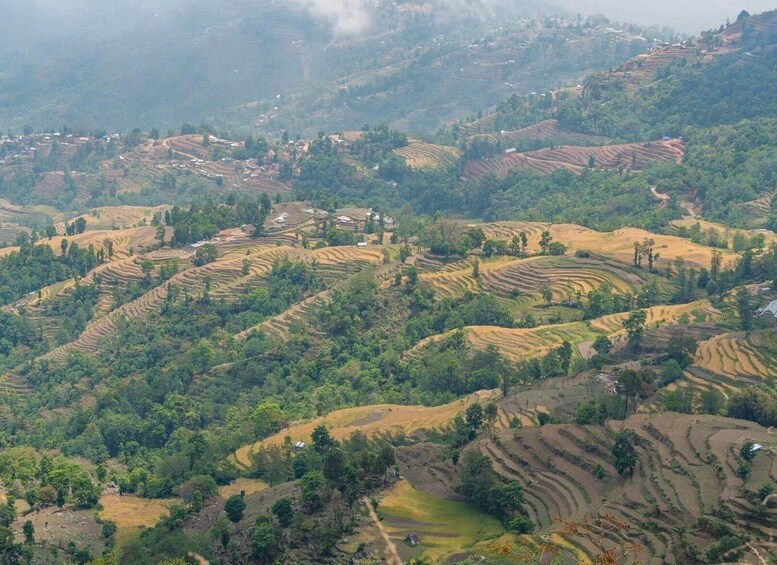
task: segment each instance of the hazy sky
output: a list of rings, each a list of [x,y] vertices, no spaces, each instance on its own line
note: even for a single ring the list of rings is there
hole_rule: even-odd
[[[666,25],[684,33],[697,34],[706,29],[716,27],[725,22],[727,16],[732,22],[744,8],[752,13],[759,13],[777,8],[777,0],[550,0],[555,4],[574,12],[580,12],[586,14],[601,13],[613,19],[640,24],[649,24]]]

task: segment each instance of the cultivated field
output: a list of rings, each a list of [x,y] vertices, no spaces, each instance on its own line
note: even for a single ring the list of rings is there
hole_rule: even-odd
[[[501,141],[505,144],[512,142],[529,142],[548,143],[585,146],[592,145],[604,145],[608,142],[606,138],[564,130],[559,126],[558,120],[548,119],[537,123],[525,128],[497,133],[472,135],[471,140],[483,140],[493,143]]]
[[[714,249],[679,237],[655,234],[636,228],[625,228],[609,232],[599,232],[581,226],[570,224],[546,224],[530,222],[497,222],[479,225],[488,238],[509,241],[524,230],[527,234],[530,252],[539,251],[539,241],[543,230],[549,230],[554,240],[567,244],[569,256],[581,249],[598,255],[603,255],[616,261],[627,264],[633,264],[634,242],[641,242],[648,238],[655,241],[655,250],[660,256],[658,263],[672,262],[677,258],[683,258],[689,266],[709,268]],[[721,250],[725,263],[736,259],[737,255],[729,250]]]
[[[73,217],[70,221],[82,216],[86,221],[88,230],[121,230],[150,224],[154,214],[159,213],[163,214],[170,206],[149,207],[124,205],[126,206],[113,206],[94,208],[85,213]],[[59,233],[64,233],[64,221],[54,224]]]
[[[607,282],[618,292],[632,291],[644,282],[641,278],[619,267],[599,260],[568,257],[534,257],[526,259],[513,259],[501,257],[496,259],[482,261],[479,266],[480,275],[477,280],[473,275],[473,261],[459,262],[434,272],[421,274],[421,279],[432,285],[440,296],[459,297],[468,292],[490,291],[509,297],[516,289],[523,295],[536,295],[543,283],[549,283],[553,291],[553,300],[557,302],[576,299],[579,293],[583,296]]]
[[[96,250],[106,247],[106,240],[113,241],[114,258],[120,258],[128,256],[131,248],[135,253],[145,246],[150,246],[158,243],[155,238],[156,228],[149,226],[116,230],[93,230],[71,236],[56,236],[50,240],[46,238],[39,240],[38,245],[49,245],[59,255],[62,240],[67,240],[69,244],[77,243],[80,248],[87,248],[92,244]],[[0,256],[4,256],[14,251],[19,251],[18,247],[13,246],[0,249]]]
[[[468,162],[464,172],[464,178],[474,180],[488,173],[493,173],[500,177],[504,177],[513,169],[531,169],[544,174],[548,174],[556,170],[564,168],[580,172],[589,165],[592,156],[597,167],[608,169],[642,170],[648,163],[673,160],[678,161],[683,157],[683,146],[681,140],[670,140],[668,141],[656,141],[645,144],[640,143],[594,147],[578,147],[570,146],[522,153],[518,152],[508,153],[498,157]]]
[[[171,504],[181,502],[177,499],[145,499],[130,495],[105,494],[99,499],[103,509],[100,513],[101,518],[113,521],[117,524],[119,531],[153,527],[159,519],[166,515]]]
[[[742,333],[733,333],[720,335],[700,343],[696,355],[694,366],[713,374],[740,380],[748,380],[755,382],[777,374],[777,342],[773,333],[769,331],[746,336]]]
[[[378,510],[385,528],[402,555],[409,554],[422,554],[427,559],[437,563],[443,563],[451,555],[465,551],[477,543],[496,538],[504,534],[504,528],[498,520],[463,502],[442,499],[415,489],[408,481],[399,481],[381,495]],[[404,540],[410,534],[415,534],[419,536],[420,545],[413,550]]]
[[[456,165],[461,156],[460,150],[455,147],[424,143],[420,142],[412,142],[405,147],[396,150],[393,152],[405,159],[409,167],[417,169],[432,168],[442,168]]]
[[[477,393],[448,404],[434,407],[391,405],[375,405],[339,410],[307,422],[294,425],[262,441],[240,448],[234,455],[234,460],[239,466],[246,468],[250,466],[250,454],[261,446],[281,445],[287,435],[295,441],[309,441],[313,429],[319,425],[326,425],[334,438],[339,439],[346,438],[357,430],[369,435],[399,431],[409,434],[419,430],[437,428],[446,424],[458,414],[463,413],[470,404],[491,396],[490,392]]]
[[[722,506],[733,513],[733,519],[726,521],[730,528],[748,530],[753,536],[751,543],[761,554],[774,556],[775,548],[767,541],[769,528],[747,518],[755,506],[741,494],[743,488],[756,489],[775,472],[774,438],[766,429],[751,423],[716,417],[663,414],[631,416],[625,423],[611,422],[608,429],[571,425],[554,425],[498,432],[499,441],[484,437],[474,448],[489,456],[500,476],[523,483],[529,516],[538,527],[537,538],[566,552],[561,544],[594,559],[608,551],[617,556],[617,563],[684,563],[689,561],[685,550],[690,543],[702,551],[719,538],[698,527],[697,520]],[[635,430],[641,439],[638,451],[640,455],[633,479],[620,477],[613,467],[609,450],[614,432],[622,427]],[[754,459],[751,477],[744,481],[733,473],[740,462],[739,448],[747,439],[761,443],[768,448]],[[759,563],[750,547],[744,547],[743,563]],[[687,529],[686,538],[678,535],[679,525]],[[766,513],[773,519],[775,510],[769,508]]]
[[[645,324],[647,328],[656,328],[661,326],[668,325],[715,322],[722,314],[705,299],[688,304],[655,306],[646,309],[647,317]],[[623,323],[629,316],[628,312],[609,315],[590,321],[589,325],[593,330],[612,335],[623,331]]]

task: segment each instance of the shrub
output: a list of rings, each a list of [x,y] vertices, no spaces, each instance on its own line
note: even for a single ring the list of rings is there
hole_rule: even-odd
[[[531,533],[534,529],[534,525],[528,517],[524,516],[517,517],[519,518],[511,520],[509,525],[509,529],[516,532],[520,534],[526,534]]]

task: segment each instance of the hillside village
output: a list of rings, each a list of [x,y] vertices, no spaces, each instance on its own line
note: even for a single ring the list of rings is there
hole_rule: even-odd
[[[339,91],[336,114],[367,107],[412,84],[406,75],[383,72],[396,61],[376,55],[369,72],[341,75],[314,95],[276,98],[243,114],[248,130],[224,131],[206,122],[170,129],[9,131],[0,147],[0,563],[159,564],[205,563],[452,564],[767,564],[776,559],[777,376],[777,10],[739,17],[690,40],[596,18],[519,18],[467,43],[466,55],[445,35],[425,37],[435,49],[409,63],[422,76],[444,60],[448,127],[420,134],[401,127],[408,116],[304,135],[280,124],[297,114],[300,131],[329,107],[320,100]],[[545,42],[553,57],[569,49],[582,56],[597,43],[619,61],[608,70],[571,65],[530,82],[520,77],[540,60],[526,54]],[[393,24],[428,26],[433,4],[382,5],[387,44],[407,30]],[[455,86],[484,80],[502,98],[465,120]],[[287,19],[278,20],[284,45],[300,40]],[[369,43],[339,38],[332,44],[357,50]]]

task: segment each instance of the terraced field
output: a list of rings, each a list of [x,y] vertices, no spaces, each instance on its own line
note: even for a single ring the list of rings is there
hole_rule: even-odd
[[[512,142],[534,142],[575,145],[585,146],[592,145],[603,145],[607,144],[607,138],[579,133],[561,129],[557,119],[549,119],[537,123],[525,128],[497,133],[472,135],[471,140],[484,140],[494,144],[500,141],[506,144]]]
[[[459,134],[467,137],[482,133],[488,133],[494,130],[494,125],[496,117],[495,113],[484,116],[476,120],[457,124]]]
[[[569,255],[581,250],[604,256],[624,264],[633,264],[633,242],[651,238],[655,243],[655,251],[660,254],[659,263],[673,262],[676,258],[683,258],[689,266],[709,268],[714,249],[678,237],[651,233],[644,230],[633,228],[625,228],[610,232],[598,232],[581,226],[570,224],[546,224],[527,222],[498,222],[480,225],[488,238],[510,241],[513,237],[523,231],[527,233],[529,252],[539,251],[539,241],[543,230],[548,230],[554,239],[567,245]],[[736,260],[737,255],[729,250],[721,250],[724,262]]]
[[[653,328],[665,325],[673,325],[685,323],[705,323],[717,321],[721,314],[708,300],[702,300],[687,304],[655,306],[647,309],[646,327]],[[589,325],[593,330],[612,335],[622,332],[623,323],[629,316],[628,312],[609,315],[590,321]]]
[[[138,206],[110,206],[91,209],[88,213],[82,214],[75,217],[83,217],[86,221],[88,230],[112,230],[136,227],[142,224],[150,224],[154,214],[158,212],[163,214],[169,206],[150,207]],[[54,224],[59,233],[64,233],[64,221]]]
[[[613,337],[623,334],[623,322],[628,316],[628,312],[606,316],[591,321],[541,326],[536,328],[506,328],[494,326],[469,326],[464,328],[465,336],[472,347],[483,349],[494,344],[504,356],[514,360],[521,360],[543,355],[566,340],[575,345],[592,340],[600,333]],[[689,304],[673,306],[659,306],[647,309],[647,328],[686,323],[705,323],[717,320],[721,313],[705,300]],[[410,359],[425,347],[447,337],[451,332],[433,336],[421,341],[405,354],[405,359]]]
[[[329,303],[331,300],[331,293],[328,289],[310,297],[294,305],[282,313],[259,324],[235,335],[234,338],[238,340],[244,340],[256,331],[261,331],[272,338],[281,341],[285,341],[289,339],[290,333],[290,326],[294,323],[306,319],[308,312],[312,308]]]
[[[549,283],[553,291],[553,300],[558,302],[575,299],[578,293],[584,295],[607,282],[618,292],[631,291],[644,282],[641,278],[615,265],[606,264],[602,261],[569,257],[534,257],[526,259],[512,259],[503,257],[493,260],[481,261],[479,268],[480,274],[479,279],[475,279],[472,273],[473,261],[459,262],[429,273],[423,273],[420,278],[433,286],[439,296],[459,297],[469,292],[491,291],[508,297],[516,288],[523,295],[535,295],[544,283]]]
[[[730,510],[734,517],[729,526],[754,533],[751,543],[762,555],[775,556],[775,546],[768,541],[771,529],[748,518],[754,507],[741,493],[743,487],[754,490],[764,481],[773,480],[775,465],[774,448],[777,442],[766,429],[752,423],[708,416],[687,416],[671,414],[635,415],[624,422],[611,422],[607,429],[572,425],[554,425],[498,432],[498,440],[483,438],[473,447],[489,457],[500,475],[523,484],[529,516],[538,527],[537,542],[553,545],[563,553],[582,552],[592,561],[609,551],[617,557],[616,563],[689,563],[685,550],[691,543],[702,551],[719,538],[697,528],[697,520],[719,506]],[[633,479],[620,477],[613,467],[610,452],[613,434],[623,427],[635,430],[640,438],[638,462]],[[754,459],[751,478],[743,482],[734,472],[740,462],[739,447],[748,439],[768,447]],[[759,563],[753,550],[746,546],[742,563]],[[770,508],[766,511],[772,520],[777,512]],[[687,531],[684,538],[677,531]]]
[[[741,233],[750,238],[757,236],[763,236],[767,248],[769,244],[777,242],[777,234],[771,230],[761,229],[736,229],[720,224],[685,215],[682,219],[672,221],[672,225],[676,227],[687,228],[691,228],[697,224],[705,232],[714,229],[729,243],[729,247],[732,247],[732,242],[734,237],[737,233]],[[771,198],[771,195],[767,195],[767,207],[769,206],[768,202]]]
[[[404,158],[408,166],[415,169],[436,168],[442,168],[456,165],[461,156],[460,150],[455,147],[424,143],[420,142],[412,142],[405,147],[394,150],[394,153]]]
[[[207,288],[211,298],[232,300],[248,289],[258,288],[264,284],[263,279],[271,270],[274,261],[284,257],[315,263],[316,270],[325,280],[340,281],[347,275],[359,271],[367,264],[383,262],[383,252],[374,246],[366,248],[350,247],[327,248],[311,251],[293,247],[275,246],[260,240],[247,249],[243,248],[226,254],[218,260],[205,266],[187,269],[135,300],[111,311],[112,300],[109,295],[113,281],[126,283],[139,277],[139,264],[132,258],[99,267],[87,280],[93,280],[98,273],[102,277],[101,288],[103,295],[98,305],[98,313],[105,315],[94,318],[76,340],[53,350],[38,359],[61,364],[73,350],[90,354],[94,354],[108,336],[116,331],[121,320],[143,317],[159,308],[173,284],[180,293],[198,296]],[[153,252],[148,256],[157,262],[164,262],[173,255],[183,257],[180,250],[166,250]],[[243,274],[244,259],[249,259],[250,265],[248,275]],[[154,228],[140,228],[153,231]]]
[[[650,81],[654,79],[659,68],[663,67],[683,58],[695,60],[700,54],[693,48],[678,46],[665,46],[653,50],[648,53],[639,55],[628,61],[618,69],[609,74],[613,77],[623,81],[628,90],[635,90],[639,85]]]
[[[341,439],[349,436],[358,429],[368,435],[399,431],[409,434],[419,430],[437,428],[445,425],[457,415],[464,412],[468,406],[477,401],[491,397],[491,391],[474,394],[448,404],[434,407],[393,405],[375,405],[339,410],[307,422],[296,424],[262,441],[240,448],[233,456],[233,461],[241,467],[246,468],[250,466],[250,454],[262,446],[279,445],[283,443],[285,437],[289,436],[295,441],[310,441],[310,435],[317,425],[326,425],[334,438]]]
[[[570,146],[522,153],[518,152],[507,153],[499,157],[472,161],[467,164],[463,177],[472,180],[477,179],[488,173],[493,173],[500,177],[504,177],[513,169],[532,169],[545,175],[562,168],[580,172],[588,166],[592,156],[598,168],[614,169],[641,170],[649,163],[673,160],[678,161],[683,157],[683,145],[681,140],[670,140],[666,141],[656,141],[645,144],[640,143],[594,147],[580,147]]]
[[[49,240],[44,238],[36,244],[41,245],[49,245],[56,253],[60,252],[62,239],[66,239],[70,244],[77,243],[79,247],[86,248],[91,244],[97,249],[104,248],[106,240],[113,241],[114,258],[122,258],[128,256],[131,248],[135,253],[145,246],[151,246],[158,243],[155,238],[156,228],[149,226],[137,228],[131,228],[119,230],[99,230],[89,231],[72,236],[57,236]],[[6,255],[14,251],[18,251],[19,248],[14,246],[0,249],[0,256]]]
[[[465,334],[470,345],[479,349],[484,349],[490,345],[496,346],[503,355],[513,360],[527,359],[545,354],[552,348],[557,347],[566,340],[574,344],[594,337],[583,323],[572,323],[538,327],[529,329],[519,328],[503,328],[492,326],[470,326],[465,329]]]
[[[728,377],[732,379],[756,382],[777,374],[777,346],[773,332],[762,332],[747,337],[742,333],[732,333],[720,335],[700,343],[696,355],[696,359],[693,366],[713,374]]]
[[[157,287],[135,300],[89,323],[83,333],[74,341],[53,350],[40,358],[53,363],[63,363],[71,351],[79,351],[90,354],[95,353],[107,336],[117,331],[121,319],[132,319],[146,316],[160,307],[168,292],[170,285],[174,285],[183,293],[188,293],[192,296],[198,296],[208,286],[212,297],[217,298],[224,297],[229,299],[249,287],[261,285],[261,277],[269,272],[275,259],[285,256],[297,256],[297,250],[290,248],[272,247],[260,250],[251,256],[252,265],[247,276],[242,275],[243,257],[222,259],[201,267],[189,269],[174,276],[166,284]]]

